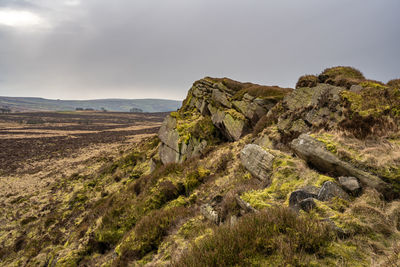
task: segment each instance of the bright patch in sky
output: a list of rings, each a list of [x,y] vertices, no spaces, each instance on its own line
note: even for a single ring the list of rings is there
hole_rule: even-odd
[[[8,9],[4,9],[6,10],[0,10],[0,24],[9,26],[14,27],[25,27],[38,26],[44,23],[43,19],[39,16],[31,12],[27,11],[14,10]]]

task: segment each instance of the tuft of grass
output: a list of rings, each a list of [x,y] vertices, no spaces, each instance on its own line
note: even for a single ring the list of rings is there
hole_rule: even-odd
[[[317,85],[319,81],[317,76],[313,75],[304,75],[300,77],[297,82],[295,88],[310,87],[310,88],[313,87],[317,86]]]
[[[327,225],[306,215],[298,216],[286,207],[273,207],[259,213],[246,215],[233,226],[223,225],[214,229],[214,234],[206,236],[199,241],[192,244],[192,248],[185,252],[179,260],[173,262],[172,266],[243,266],[254,265],[258,266],[263,265],[307,265],[307,258],[302,255],[312,254],[317,256],[323,254],[326,247],[334,238],[334,234]]]
[[[183,207],[173,207],[173,208],[161,210],[154,210],[140,220],[135,226],[132,232],[130,233],[116,250],[120,256],[116,263],[117,266],[124,266],[131,261],[135,260],[139,260],[151,251],[155,251],[161,243],[164,237],[168,234],[168,230],[175,226],[181,220],[190,214],[190,210]]]

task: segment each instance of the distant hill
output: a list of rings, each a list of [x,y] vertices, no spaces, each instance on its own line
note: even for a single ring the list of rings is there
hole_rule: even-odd
[[[164,112],[177,110],[181,105],[182,101],[158,99],[109,99],[87,100],[54,100],[41,98],[27,97],[4,97],[0,96],[0,107],[7,107],[14,111],[70,111],[78,109],[91,109],[98,110],[105,109],[108,111],[128,112],[132,110],[147,112]]]

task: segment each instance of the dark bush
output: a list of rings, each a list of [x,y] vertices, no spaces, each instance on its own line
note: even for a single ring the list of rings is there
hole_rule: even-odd
[[[308,87],[313,87],[317,86],[318,82],[318,77],[314,75],[305,75],[300,77],[296,84],[296,90],[297,88]]]
[[[390,80],[387,84],[389,86],[396,88],[400,88],[400,79],[392,79],[394,80]]]

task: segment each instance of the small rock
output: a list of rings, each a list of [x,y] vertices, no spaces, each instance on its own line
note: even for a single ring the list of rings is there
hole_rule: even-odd
[[[335,197],[338,197],[347,200],[349,199],[349,195],[339,186],[335,183],[330,181],[328,181],[324,183],[318,195],[318,199],[322,201],[327,201]]]
[[[316,202],[315,204],[314,198],[306,198],[299,202],[299,204],[298,204],[300,208],[301,209],[307,212],[308,212],[315,208],[316,206]]]
[[[361,187],[359,182],[357,178],[353,177],[345,177],[343,176],[338,178],[339,183],[345,191],[354,196],[357,196],[361,191]]]
[[[151,158],[149,162],[150,169],[150,173],[151,173],[156,169],[157,165],[156,161],[152,158]]]
[[[301,201],[306,199],[313,198],[317,198],[317,194],[314,194],[301,189],[302,190],[297,190],[291,193],[290,197],[289,198],[289,207],[297,209],[298,206]]]

